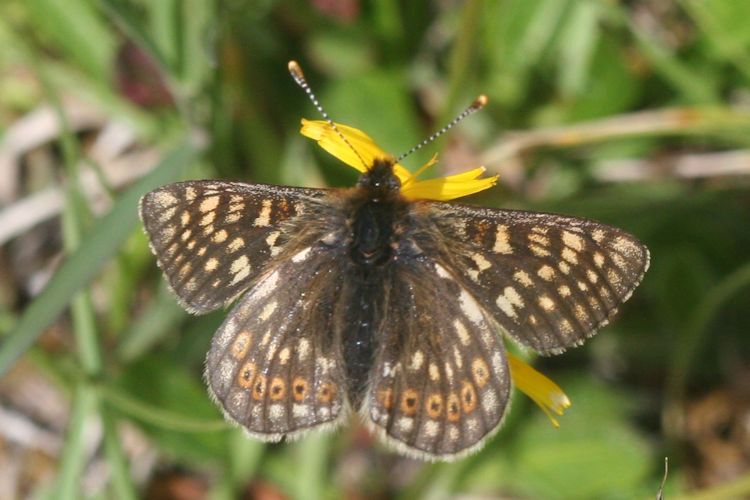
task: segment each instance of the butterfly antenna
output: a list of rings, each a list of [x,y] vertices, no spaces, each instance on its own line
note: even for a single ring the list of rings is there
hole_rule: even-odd
[[[305,77],[300,65],[296,61],[292,60],[288,62],[288,70],[296,83],[302,88],[318,111],[324,119],[344,142],[356,155],[366,169],[369,169],[369,165],[367,164],[359,153],[339,129],[322,107],[312,91]]]
[[[445,126],[417,145],[398,157],[396,161],[398,163],[408,156],[421,149],[435,140],[468,116],[479,110],[487,104],[489,98],[484,94],[482,94],[473,101],[471,105]]]

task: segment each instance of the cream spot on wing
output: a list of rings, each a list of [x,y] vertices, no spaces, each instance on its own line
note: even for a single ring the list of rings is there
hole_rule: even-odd
[[[297,263],[305,261],[309,256],[312,250],[312,248],[311,247],[307,247],[292,257],[292,262]]]
[[[467,291],[462,289],[459,298],[459,304],[461,309],[471,321],[475,323],[479,323],[483,318],[482,312],[475,300],[471,297]]]
[[[190,262],[187,262],[179,269],[178,274],[182,277],[187,276],[192,270],[192,266]]]
[[[588,286],[585,282],[581,281],[578,281],[577,284],[578,288],[582,291],[586,291],[588,290]]]
[[[563,285],[558,288],[558,293],[559,293],[561,297],[565,298],[570,296],[571,295],[571,291],[569,287],[565,285]]]
[[[266,296],[275,289],[278,282],[279,276],[278,271],[275,271],[266,278],[261,281],[258,285],[253,288],[253,296],[257,298],[261,298]]]
[[[404,433],[408,433],[412,431],[414,424],[414,419],[407,417],[401,417],[396,420],[396,426],[398,430]]]
[[[273,313],[277,307],[277,301],[274,300],[268,303],[264,308],[259,315],[259,319],[262,321],[266,321]]]
[[[493,250],[495,253],[506,254],[512,254],[513,250],[510,244],[510,236],[508,232],[508,227],[505,225],[498,225]]]
[[[584,242],[581,236],[575,233],[568,231],[563,230],[562,235],[562,239],[564,244],[578,252],[582,251],[584,247]]]
[[[194,250],[192,249],[196,246],[197,242],[196,240],[192,240],[187,243],[186,248],[189,250]]]
[[[641,253],[640,249],[636,243],[630,239],[624,236],[618,236],[614,241],[612,245],[616,251],[626,255],[637,255]]]
[[[478,253],[473,253],[470,258],[476,263],[477,267],[480,272],[490,268],[492,265],[484,256]]]
[[[215,243],[220,243],[224,242],[227,238],[228,234],[226,230],[222,229],[214,234],[212,238]]]
[[[466,328],[462,322],[457,318],[453,323],[459,338],[460,342],[464,345],[469,345],[471,340],[468,332]]]
[[[593,256],[593,259],[596,266],[601,268],[604,264],[605,263],[605,259],[604,255],[599,252],[595,252]]]
[[[525,287],[533,286],[533,282],[531,278],[528,273],[522,270],[514,272],[513,279]]]
[[[611,253],[610,257],[618,268],[622,269],[626,269],[627,267],[627,263],[623,257],[618,253]]]
[[[539,297],[538,302],[541,307],[546,311],[549,312],[555,309],[555,303],[550,297],[546,295],[543,295]]]
[[[184,198],[188,201],[194,201],[197,196],[196,190],[192,187],[188,187],[185,189]]]
[[[216,211],[213,211],[206,213],[202,218],[200,222],[200,226],[205,226],[214,222],[216,215]]]
[[[153,198],[154,202],[162,208],[166,208],[179,202],[178,200],[173,194],[166,191],[161,191],[153,194]]]
[[[491,361],[493,370],[497,374],[503,373],[505,366],[502,354],[498,352],[495,352],[492,357]]]
[[[451,278],[450,274],[446,271],[444,267],[438,263],[435,263],[434,265],[436,272],[438,276],[444,279],[449,279]]]
[[[431,438],[436,437],[440,429],[440,426],[438,422],[434,420],[429,420],[423,424],[424,431],[426,437]]]
[[[538,276],[547,281],[551,281],[554,277],[555,273],[554,269],[548,265],[542,265],[537,272]]]
[[[497,306],[508,316],[514,319],[517,319],[517,314],[515,310],[516,306],[521,309],[524,305],[523,299],[513,287],[509,286],[504,289],[503,294],[499,295],[496,301]]]
[[[621,278],[619,274],[620,273],[617,273],[615,269],[609,269],[607,272],[607,276],[608,280],[612,285],[619,286],[621,285]]]
[[[558,268],[560,272],[567,275],[570,271],[570,266],[567,262],[563,261],[559,261],[558,264]]]
[[[231,253],[235,252],[245,246],[245,242],[243,238],[239,237],[236,237],[231,241],[227,247],[228,251]]]
[[[215,210],[219,204],[220,198],[219,196],[211,196],[202,200],[199,206],[199,210],[203,213],[207,213]]]
[[[306,404],[299,404],[295,403],[292,407],[292,414],[296,419],[300,419],[305,417],[309,415],[310,409],[310,405]]]
[[[451,441],[456,441],[458,440],[460,436],[460,432],[458,428],[458,427],[451,425],[448,429],[448,436]]]
[[[251,270],[248,257],[246,255],[242,255],[233,261],[230,268],[230,272],[234,275],[232,280],[231,285],[233,285],[246,278],[250,274]]]
[[[592,232],[592,238],[593,238],[595,242],[600,243],[605,239],[606,235],[605,231],[601,229],[597,229]]]
[[[182,226],[187,226],[189,223],[191,218],[190,213],[186,210],[184,211],[183,211],[180,217],[180,221]]]
[[[324,374],[328,373],[335,365],[333,359],[320,356],[316,358],[316,365],[318,370],[319,370]]]
[[[583,323],[585,323],[588,319],[588,315],[585,308],[582,304],[577,304],[575,308],[575,315],[578,320]]]
[[[551,255],[549,251],[543,247],[540,246],[535,244],[532,244],[528,247],[534,255],[538,257],[548,257]]]
[[[586,272],[588,280],[592,283],[595,284],[597,283],[599,278],[597,274],[597,273],[590,269]]]
[[[192,234],[192,230],[188,229],[186,229],[180,236],[182,241],[186,241],[189,239]]]
[[[288,347],[284,347],[279,353],[279,360],[281,365],[285,365],[288,361],[290,358],[290,350]]]
[[[253,225],[257,227],[264,227],[270,225],[270,220],[272,209],[272,199],[265,199],[262,203],[262,207],[258,217],[254,220]]]
[[[421,350],[417,350],[412,356],[410,365],[409,369],[414,371],[419,370],[423,366],[424,360],[424,355]]]
[[[566,246],[562,251],[561,254],[563,258],[567,261],[572,264],[578,264],[578,257],[576,252],[570,248]]]
[[[428,369],[429,376],[431,381],[435,382],[439,381],[440,377],[440,374],[438,366],[434,363],[430,363]]]
[[[303,360],[307,359],[311,351],[310,341],[306,337],[299,340],[297,347],[297,353],[299,360]]]
[[[562,319],[559,323],[559,325],[560,331],[564,334],[568,335],[573,334],[574,330],[570,322],[566,319]]]
[[[496,392],[490,388],[486,389],[481,396],[482,402],[482,406],[486,413],[493,414],[497,412],[498,407],[499,403]]]
[[[266,242],[269,247],[273,247],[281,233],[280,231],[276,231],[269,233],[269,234],[266,238]]]
[[[212,272],[217,269],[219,263],[218,259],[212,257],[207,260],[205,264],[204,269],[208,272]]]
[[[277,403],[270,405],[269,410],[269,416],[272,421],[277,421],[281,420],[284,416],[285,412],[283,405]]]
[[[241,214],[237,213],[229,213],[225,218],[225,223],[227,224],[231,224],[235,223],[240,220],[241,216]]]
[[[463,364],[462,356],[458,346],[454,345],[453,347],[454,359],[456,365],[459,369],[462,368]]]
[[[550,242],[548,237],[533,232],[528,234],[528,239],[533,242],[543,246],[549,246]]]
[[[204,247],[199,248],[197,252],[196,253],[197,256],[202,256],[206,253],[207,249],[208,248],[204,246]]]

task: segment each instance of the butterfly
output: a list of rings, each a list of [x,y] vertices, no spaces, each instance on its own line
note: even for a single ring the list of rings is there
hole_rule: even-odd
[[[375,433],[406,455],[428,460],[452,460],[477,450],[500,425],[507,408],[512,384],[503,336],[542,354],[555,354],[578,345],[608,323],[641,280],[649,264],[649,250],[634,237],[617,228],[588,219],[555,214],[481,207],[420,198],[396,159],[369,151],[364,133],[329,121],[311,126],[324,137],[318,139],[363,172],[353,188],[320,189],[212,180],[179,182],[155,190],[142,197],[139,210],[157,262],[182,305],[192,313],[205,313],[237,301],[214,336],[207,358],[205,376],[211,394],[228,419],[241,425],[251,436],[272,442],[312,430],[335,427],[357,412]]]

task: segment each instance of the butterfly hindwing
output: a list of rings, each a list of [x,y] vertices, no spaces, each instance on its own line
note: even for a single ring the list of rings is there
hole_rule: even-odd
[[[428,207],[429,217],[447,244],[429,249],[443,265],[455,270],[463,284],[504,329],[516,340],[542,353],[554,353],[582,343],[610,320],[639,283],[649,264],[648,250],[636,238],[616,228],[588,219],[543,213],[484,208],[456,204],[424,202]]]
[[[340,353],[333,334],[333,307],[338,298],[340,275],[330,264],[336,255],[321,245],[315,245],[298,251],[259,279],[231,311],[215,335],[206,362],[206,378],[211,392],[229,419],[242,425],[251,435],[267,441],[279,440],[284,436],[326,424],[334,425],[346,415],[346,385]]]
[[[477,448],[487,436],[499,427],[508,402],[511,385],[506,353],[500,337],[480,305],[449,271],[425,255],[397,265],[389,283],[381,329],[378,333],[380,342],[373,365],[369,388],[362,410],[363,415],[379,434],[408,454],[429,460],[454,459]]]
[[[171,287],[188,310],[200,313],[207,312],[222,306],[242,292],[263,268],[265,263],[275,254],[285,237],[278,224],[303,212],[309,200],[319,195],[317,190],[280,186],[222,181],[188,181],[165,186],[144,195],[140,205],[140,214],[149,237],[152,249]]]

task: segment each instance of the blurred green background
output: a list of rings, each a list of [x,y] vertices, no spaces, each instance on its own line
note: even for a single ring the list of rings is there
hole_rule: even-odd
[[[3,0],[0,7],[0,245],[0,498],[38,498],[479,499],[655,498],[669,457],[666,499],[750,498],[750,28],[750,3],[727,0],[522,0],[490,1],[226,0]],[[556,428],[523,394],[516,394],[503,430],[477,455],[452,464],[423,464],[383,450],[355,420],[339,431],[267,447],[227,426],[205,392],[201,368],[212,334],[227,311],[194,318],[183,312],[165,288],[137,219],[137,199],[146,191],[175,180],[213,177],[309,186],[350,186],[357,176],[298,134],[300,118],[319,116],[285,70],[288,59],[298,59],[321,102],[335,120],[363,129],[388,151],[400,154],[444,124],[481,92],[490,96],[489,106],[404,163],[413,170],[434,153],[442,153],[434,174],[459,172],[482,164],[501,177],[499,185],[467,202],[565,213],[599,219],[635,234],[652,250],[652,267],[616,322],[582,347],[557,357],[533,360],[537,368],[560,384],[574,403]]]

